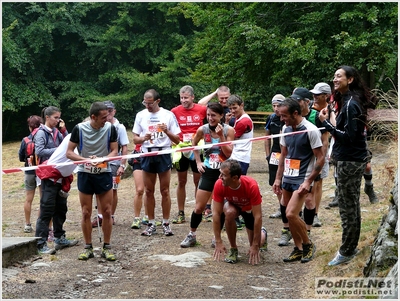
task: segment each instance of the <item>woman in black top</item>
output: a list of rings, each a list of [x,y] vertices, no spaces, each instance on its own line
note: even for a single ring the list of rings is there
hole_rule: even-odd
[[[342,234],[342,243],[336,256],[328,265],[333,266],[349,261],[355,256],[360,235],[361,222],[360,201],[360,189],[362,177],[368,160],[368,156],[365,127],[367,118],[367,109],[372,106],[373,97],[369,90],[365,85],[356,69],[350,66],[340,66],[335,73],[333,81],[334,85],[334,100],[337,105],[336,127],[332,125],[329,120],[328,109],[321,110],[319,117],[322,122],[324,127],[329,131],[335,140],[332,153],[337,171],[337,180],[339,211],[341,217],[343,233]]]

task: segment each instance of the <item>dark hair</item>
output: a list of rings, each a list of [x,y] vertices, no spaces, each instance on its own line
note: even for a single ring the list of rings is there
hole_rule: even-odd
[[[336,69],[343,69],[347,78],[353,78],[353,82],[349,84],[349,90],[356,101],[358,101],[362,107],[363,113],[366,120],[367,113],[367,109],[370,108],[375,109],[378,100],[376,96],[372,94],[370,90],[366,85],[359,73],[354,67],[345,65],[341,65]],[[339,112],[343,104],[342,94],[335,90],[334,97],[334,101],[337,103]]]
[[[224,114],[224,110],[221,104],[219,103],[213,102],[211,102],[207,104],[207,109],[211,109],[210,110],[223,116]]]
[[[44,121],[46,120],[46,116],[52,116],[54,113],[61,112],[60,109],[54,106],[51,106],[43,108],[41,113],[41,117],[43,120]]]
[[[233,94],[235,95],[231,95],[228,99],[227,104],[228,102],[228,106],[230,106],[234,104],[238,104],[239,106],[245,103],[243,101],[240,97],[240,96]]]
[[[285,100],[278,105],[279,107],[284,106],[288,108],[288,113],[292,115],[296,110],[301,117],[301,108],[299,102],[295,99],[291,97],[287,97],[289,98],[285,98]]]
[[[96,115],[94,116],[99,116],[100,112],[100,111],[107,110],[107,106],[103,103],[105,102],[93,102],[89,110],[89,116]]]
[[[229,159],[223,162],[222,161],[220,168],[222,169],[226,168],[229,169],[229,173],[231,177],[235,176],[239,176],[237,177],[240,178],[242,171],[240,163],[236,160],[232,159]]]
[[[160,99],[160,94],[154,89],[151,89],[147,90],[144,94],[144,95],[149,94],[151,94],[153,97],[154,101],[156,101]]]
[[[27,123],[28,125],[32,130],[39,127],[43,122],[43,120],[40,116],[36,115],[32,115],[27,119]]]

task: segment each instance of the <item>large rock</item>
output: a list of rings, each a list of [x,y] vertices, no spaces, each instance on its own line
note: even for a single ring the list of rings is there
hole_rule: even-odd
[[[397,297],[398,273],[397,267],[398,257],[398,176],[396,172],[395,183],[391,193],[390,201],[391,205],[387,214],[383,216],[381,224],[378,230],[378,233],[371,251],[370,257],[363,271],[365,277],[377,277],[382,276],[382,272],[392,267],[387,276],[388,277],[393,277],[396,282],[396,295]]]

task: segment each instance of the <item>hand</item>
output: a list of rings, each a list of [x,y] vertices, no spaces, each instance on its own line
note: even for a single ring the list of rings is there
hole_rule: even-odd
[[[266,161],[269,162],[270,158],[270,155],[267,155],[266,157]]]
[[[214,261],[224,261],[225,257],[225,255],[227,252],[226,248],[225,247],[222,242],[216,242],[215,248],[213,256]]]
[[[96,155],[89,156],[89,158],[93,160],[95,160],[91,162],[92,166],[97,166],[99,164],[104,162],[104,159],[100,157],[99,159]]]
[[[218,136],[222,137],[223,135],[223,124],[222,126],[219,122],[218,125],[216,127],[215,131]]]
[[[203,162],[199,162],[198,164],[197,162],[197,168],[200,173],[204,173],[205,171],[205,166]]]
[[[230,120],[233,116],[233,114],[231,113],[226,113],[225,116],[225,123],[227,123],[228,124]]]
[[[329,112],[328,114],[328,110],[329,109],[325,108],[321,110],[319,114],[319,118],[321,122],[326,121],[324,120],[328,119],[329,115],[328,117]]]
[[[252,245],[249,250],[248,252],[249,258],[249,264],[254,265],[259,263],[260,261],[260,253],[259,246],[256,246]]]
[[[304,195],[308,193],[310,193],[311,187],[311,185],[307,182],[309,181],[305,181],[299,186],[298,190],[297,190],[299,195]]]
[[[282,194],[282,190],[280,186],[282,186],[279,184],[282,184],[278,181],[279,182],[275,181],[272,187],[273,191],[276,195],[280,195]]]
[[[165,132],[167,129],[167,125],[164,123],[160,123],[162,124],[158,124],[158,128],[160,132],[161,131]]]
[[[65,128],[65,122],[61,119],[60,118],[58,125],[59,129],[61,129]]]

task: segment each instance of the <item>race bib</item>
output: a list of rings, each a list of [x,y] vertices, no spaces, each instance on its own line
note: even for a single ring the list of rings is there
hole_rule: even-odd
[[[183,142],[191,142],[193,135],[194,134],[183,134]]]
[[[219,169],[222,162],[221,158],[220,158],[219,154],[210,154],[209,156],[209,160],[210,168],[213,169]]]
[[[96,165],[92,165],[91,163],[86,163],[82,166],[84,166],[84,172],[94,174],[98,174],[103,172],[107,172],[107,162],[103,162]]]
[[[270,162],[268,162],[272,165],[279,165],[279,163],[280,153],[272,152],[270,156]]]
[[[151,134],[151,138],[150,140],[162,139],[166,137],[166,134],[160,129],[158,125],[150,125],[149,127],[149,131]],[[152,141],[151,143],[153,143]]]
[[[120,176],[113,176],[113,189],[116,190],[119,188],[120,178]]]
[[[284,176],[288,176],[293,177],[299,176],[300,166],[300,160],[294,159],[285,159],[284,170]]]

